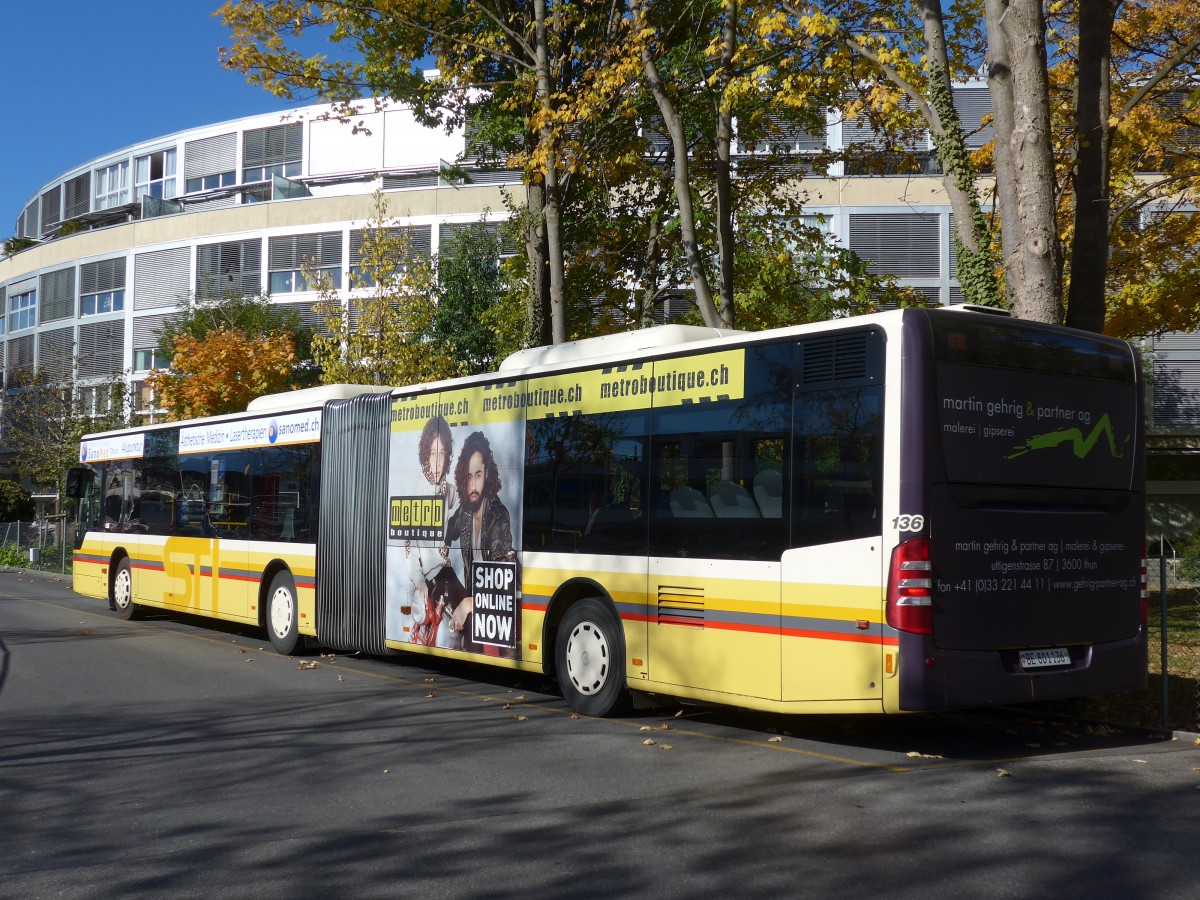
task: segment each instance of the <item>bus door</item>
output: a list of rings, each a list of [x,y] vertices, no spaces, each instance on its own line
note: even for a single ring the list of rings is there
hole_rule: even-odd
[[[791,514],[790,545],[782,558],[783,700],[788,701],[873,699],[882,697],[883,641],[882,457],[884,337],[878,329],[859,329],[806,339],[796,345],[790,478],[786,494]]]
[[[210,454],[208,469],[208,492],[206,507],[213,538],[211,542],[211,577],[206,586],[208,590],[202,599],[202,607],[216,615],[253,618],[249,608],[257,603],[258,575],[248,569],[248,547],[251,500],[250,464],[248,451],[227,451]]]
[[[76,501],[76,518],[72,536],[72,549],[79,551],[88,532],[98,532],[103,530],[103,464],[96,466],[76,467],[69,470],[67,475],[66,496]],[[74,566],[75,584],[79,592],[95,596],[103,596],[107,590],[107,565],[81,564]]]
[[[174,535],[164,546],[164,564],[170,576],[164,599],[169,605],[203,614],[248,616],[243,583],[247,578],[245,545],[235,540],[246,535],[249,501],[241,502],[246,490],[239,490],[240,469],[231,472],[229,454],[213,453],[189,453],[180,455]],[[228,591],[225,586],[232,575],[236,583],[234,589]]]
[[[105,535],[113,539],[113,548],[122,547],[129,556],[132,595],[140,600],[146,597],[144,575],[147,563],[142,554],[140,509],[142,478],[140,460],[124,459],[110,462],[105,466],[100,494],[100,519]]]
[[[707,691],[769,699],[780,697],[780,560],[787,538],[782,488],[790,424],[791,358],[789,345],[776,344],[655,362],[655,382],[668,388],[655,393],[651,446],[648,612],[649,680]],[[687,387],[669,390],[687,378]]]

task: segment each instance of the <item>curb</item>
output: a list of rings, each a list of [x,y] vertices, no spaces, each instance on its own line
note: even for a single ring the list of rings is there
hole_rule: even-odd
[[[8,573],[33,576],[64,583],[70,585],[72,581],[72,575],[63,573],[49,572],[33,569],[5,567],[0,569],[0,574]]]

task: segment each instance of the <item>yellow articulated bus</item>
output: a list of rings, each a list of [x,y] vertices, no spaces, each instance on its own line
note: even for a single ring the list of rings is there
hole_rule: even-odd
[[[240,414],[86,436],[69,484],[79,512],[73,583],[77,592],[106,599],[122,617],[153,606],[262,626],[282,654],[307,641],[343,651],[426,653],[554,675],[574,710],[608,715],[638,691],[781,712],[892,712],[984,705],[1138,688],[1146,678],[1142,376],[1135,352],[1124,342],[980,311],[911,309],[753,334],[673,326],[519,352],[490,375],[397,389],[334,387],[261,398]]]

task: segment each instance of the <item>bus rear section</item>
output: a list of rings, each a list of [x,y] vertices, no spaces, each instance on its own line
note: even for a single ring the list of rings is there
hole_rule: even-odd
[[[899,532],[888,576],[887,615],[899,632],[900,708],[920,710],[1030,701],[1141,688],[1146,682],[1146,597],[1144,579],[1144,472],[1142,388],[1138,357],[1126,342],[1006,318],[970,316],[950,311],[927,311],[906,316],[904,331],[904,377]]]

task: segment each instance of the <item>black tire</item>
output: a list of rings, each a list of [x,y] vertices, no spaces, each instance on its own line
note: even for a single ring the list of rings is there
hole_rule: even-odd
[[[128,557],[123,557],[117,564],[111,579],[109,595],[110,608],[114,610],[121,619],[132,620],[140,617],[140,610],[133,600],[131,567]]]
[[[298,630],[298,612],[297,593],[294,580],[289,571],[283,569],[272,578],[265,600],[264,619],[268,636],[275,650],[285,656],[292,655],[300,643],[300,636]]]
[[[558,629],[555,644],[555,666],[558,683],[569,706],[580,714],[598,717],[610,715],[626,708],[629,698],[625,683],[625,656],[623,632],[618,619],[609,604],[593,596],[577,602],[568,609]]]

